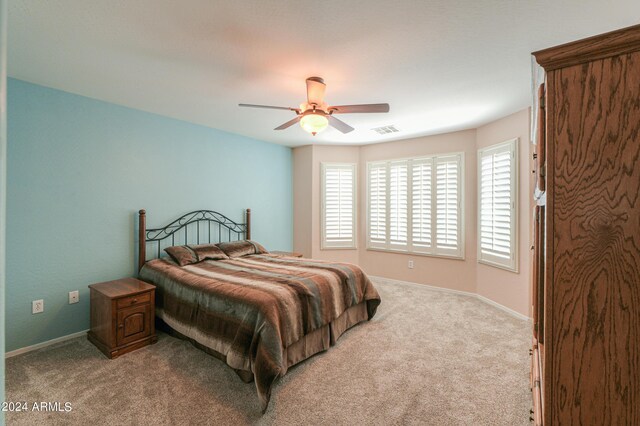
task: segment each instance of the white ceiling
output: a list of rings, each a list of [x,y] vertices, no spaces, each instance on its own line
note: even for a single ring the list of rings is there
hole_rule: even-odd
[[[318,143],[372,143],[476,127],[529,106],[530,100],[531,51],[638,23],[640,16],[639,0],[421,0],[234,0],[61,0],[57,1],[19,0],[9,2],[9,76],[27,81],[260,139],[290,146]],[[238,108],[239,102],[296,107],[305,100],[305,77],[322,76],[327,84],[326,101],[332,105],[389,102],[392,111],[387,114],[346,114],[339,117],[357,129],[346,136],[331,128],[314,138],[297,126],[281,131],[271,130],[294,116],[287,111]],[[402,132],[380,137],[370,128],[393,124]]]

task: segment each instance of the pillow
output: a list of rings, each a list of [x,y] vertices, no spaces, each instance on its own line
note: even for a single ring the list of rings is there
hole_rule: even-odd
[[[173,246],[165,248],[164,251],[177,263],[181,266],[197,263],[198,259],[196,254],[194,250],[187,245],[181,246]]]
[[[228,256],[219,248],[214,244],[204,244],[200,245],[192,245],[174,246],[165,248],[165,252],[177,263],[181,266],[197,263],[207,259],[214,260],[228,259]]]
[[[193,245],[189,246],[196,254],[199,262],[205,260],[221,260],[230,258],[215,244],[202,244],[200,245]]]
[[[253,254],[259,254],[268,253],[268,251],[260,244],[250,240],[240,240],[242,241],[224,242],[217,245],[228,257],[233,258],[240,257]]]

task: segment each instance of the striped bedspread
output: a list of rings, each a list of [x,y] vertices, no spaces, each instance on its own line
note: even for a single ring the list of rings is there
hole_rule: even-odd
[[[328,324],[350,307],[366,301],[369,320],[373,317],[380,302],[380,297],[369,279],[357,265],[262,254],[215,261],[204,261],[196,264],[180,267],[169,258],[157,259],[147,262],[140,272],[141,278],[157,285],[157,314],[172,328],[225,356],[227,364],[232,368],[252,372],[263,412],[267,409],[273,383],[280,376],[286,373],[287,367],[284,361],[284,350],[310,332]]]

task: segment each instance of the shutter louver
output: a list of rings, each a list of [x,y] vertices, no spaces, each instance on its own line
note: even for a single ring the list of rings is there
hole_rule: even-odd
[[[389,214],[389,243],[392,249],[406,249],[408,233],[407,231],[408,225],[408,198],[407,161],[400,162],[391,162],[389,172],[389,197],[390,201]]]
[[[383,163],[369,166],[368,186],[369,190],[369,215],[368,219],[369,229],[369,242],[371,246],[384,247],[386,243],[386,223],[387,211],[386,207],[387,193],[387,168]]]
[[[437,160],[436,171],[436,246],[438,250],[451,251],[455,251],[459,249],[459,244],[460,224],[458,215],[459,207],[459,161],[454,157],[449,157]]]
[[[323,165],[323,248],[351,248],[355,246],[355,165]]]
[[[412,164],[412,250],[427,252],[432,246],[431,236],[432,232],[432,217],[431,213],[432,207],[432,191],[431,187],[432,177],[432,159],[423,159],[421,160],[414,160]]]

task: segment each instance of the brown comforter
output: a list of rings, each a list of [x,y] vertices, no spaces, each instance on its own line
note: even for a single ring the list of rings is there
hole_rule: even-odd
[[[207,261],[181,267],[168,258],[149,261],[140,272],[141,278],[157,285],[157,315],[178,332],[223,355],[229,367],[253,373],[263,413],[267,408],[273,383],[280,376],[286,373],[287,367],[283,357],[285,349],[311,332],[330,323],[352,306],[366,302],[369,320],[373,317],[380,302],[380,297],[369,279],[358,266],[350,264],[261,254],[215,261]]]

